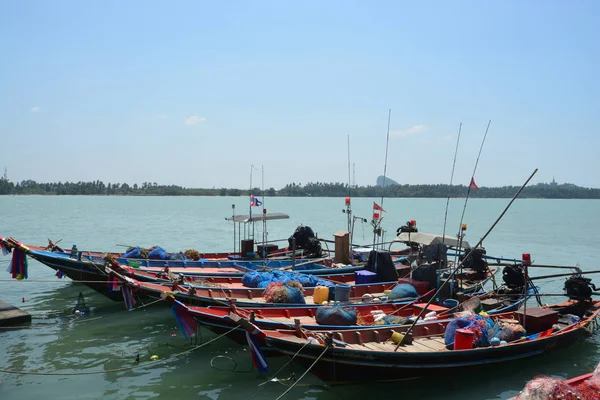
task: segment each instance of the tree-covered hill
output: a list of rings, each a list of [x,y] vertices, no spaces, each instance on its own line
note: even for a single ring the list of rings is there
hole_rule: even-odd
[[[221,188],[204,189],[200,188],[186,188],[174,185],[159,185],[155,182],[145,182],[140,185],[123,183],[105,183],[98,180],[91,182],[74,182],[40,183],[30,180],[14,183],[5,179],[0,179],[0,195],[159,195],[182,196],[235,196],[246,195],[250,193],[249,189]],[[383,187],[379,186],[364,186],[352,187],[350,192],[353,197],[388,197],[431,198],[464,197],[469,189],[463,185],[434,184],[436,185],[395,185]],[[574,199],[600,199],[600,189],[580,187],[572,184],[540,183],[525,188],[520,197],[527,198]],[[349,194],[348,184],[312,182],[303,185],[291,183],[278,190],[271,188],[265,191],[265,196],[288,196],[343,197]],[[478,190],[471,189],[470,198],[510,198],[518,190],[518,186],[504,186],[502,187],[482,187]],[[251,191],[260,196],[261,190],[256,188]]]

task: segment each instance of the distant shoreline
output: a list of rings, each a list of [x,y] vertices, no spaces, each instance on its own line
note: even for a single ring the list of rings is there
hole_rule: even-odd
[[[263,191],[259,188],[247,189],[223,188],[186,188],[174,185],[161,185],[144,181],[143,185],[122,183],[104,183],[100,181],[87,182],[41,183],[30,180],[14,183],[5,179],[0,179],[0,195],[40,195],[59,196],[63,195],[82,196],[164,196],[235,197],[244,196],[249,197],[251,193],[258,197],[325,197],[338,198],[342,197],[365,198],[465,198],[467,194],[471,198],[512,198],[519,188],[515,186],[470,188],[464,185],[449,185],[445,184],[421,185],[358,186],[348,188],[348,184],[338,183],[309,183],[304,185],[292,183],[280,189],[269,188]],[[540,183],[526,187],[519,198],[544,199],[600,199],[600,189],[580,187],[572,184],[560,184],[553,183]]]

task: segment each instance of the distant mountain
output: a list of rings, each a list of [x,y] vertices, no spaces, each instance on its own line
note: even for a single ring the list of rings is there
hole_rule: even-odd
[[[393,180],[388,177],[378,176],[376,182],[376,186],[389,186],[400,185],[399,183]],[[384,185],[384,181],[385,179],[385,183]]]

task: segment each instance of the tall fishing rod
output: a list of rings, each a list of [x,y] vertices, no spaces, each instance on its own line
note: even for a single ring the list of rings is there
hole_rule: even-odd
[[[461,121],[459,128],[453,163],[451,174],[450,183],[450,188],[452,187],[455,168],[461,133],[462,127],[462,123]],[[440,259],[442,255],[441,253],[445,244],[445,234],[447,222],[448,208],[449,208],[450,192],[448,195],[445,210],[443,229],[442,240],[442,248],[439,249],[440,255],[439,253]],[[450,290],[451,296],[452,294],[454,285],[453,284]]]
[[[466,193],[465,201],[462,212],[460,221],[458,235],[460,235],[460,243],[462,243],[462,226],[467,205],[470,194],[474,181],[474,176],[476,172],[481,153],[488,133],[491,122],[491,120],[489,120],[478,154],[475,165],[473,171],[471,180],[468,186],[467,195]]]
[[[450,183],[450,188],[452,187],[453,181],[453,177],[454,175],[456,162],[458,149],[459,147],[460,138],[462,127],[462,121],[459,126],[459,128],[453,163],[451,174]],[[443,229],[442,242],[442,244],[444,244],[447,221],[448,210],[449,206],[450,194],[448,194],[447,199],[445,210]]]
[[[491,120],[489,120],[486,128],[484,136],[482,140],[472,175],[471,180],[469,184],[460,220],[458,233],[459,245],[457,255],[455,259],[455,265],[461,248],[464,236],[464,231],[465,226],[463,226],[464,217],[468,201],[472,187],[475,186],[474,178],[485,141],[491,124]],[[494,276],[491,276],[495,287],[496,283]]]
[[[436,292],[422,309],[411,325],[404,334],[404,337],[399,342],[395,348],[395,352],[403,344],[405,339],[415,327],[418,321],[428,308],[429,306],[437,297],[445,285],[452,279],[459,269],[477,247],[481,245],[481,244],[491,232],[506,213],[510,207],[533,177],[538,172],[537,167],[525,182],[516,193],[502,212],[485,234],[478,242],[477,245],[470,249],[469,253],[463,259],[457,267],[453,269],[448,279],[442,282],[442,283]]]
[[[384,162],[384,168],[382,188],[381,201],[381,210],[383,213],[384,197],[386,185],[387,167],[387,163],[389,143],[390,132],[391,116],[391,108],[388,111],[387,138],[386,136],[386,146]],[[381,235],[381,222],[383,218],[382,216],[376,221],[373,217],[373,227],[374,227],[373,231],[374,235],[373,240],[373,247],[375,248],[377,234]]]

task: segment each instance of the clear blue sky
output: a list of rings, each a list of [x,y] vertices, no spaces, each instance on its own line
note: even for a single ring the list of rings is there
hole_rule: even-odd
[[[0,167],[7,166],[10,180],[64,181],[99,180],[132,184],[147,181],[191,187],[248,187],[250,164],[265,168],[265,186],[279,188],[290,182],[348,182],[347,136],[358,185],[372,184],[383,173],[388,109],[393,109],[387,175],[402,183],[449,183],[458,124],[463,123],[455,183],[468,184],[488,119],[493,120],[475,178],[479,186],[520,185],[536,166],[540,169],[535,181],[571,182],[583,186],[600,187],[600,1],[349,1],[38,1],[4,0],[0,2]]]

